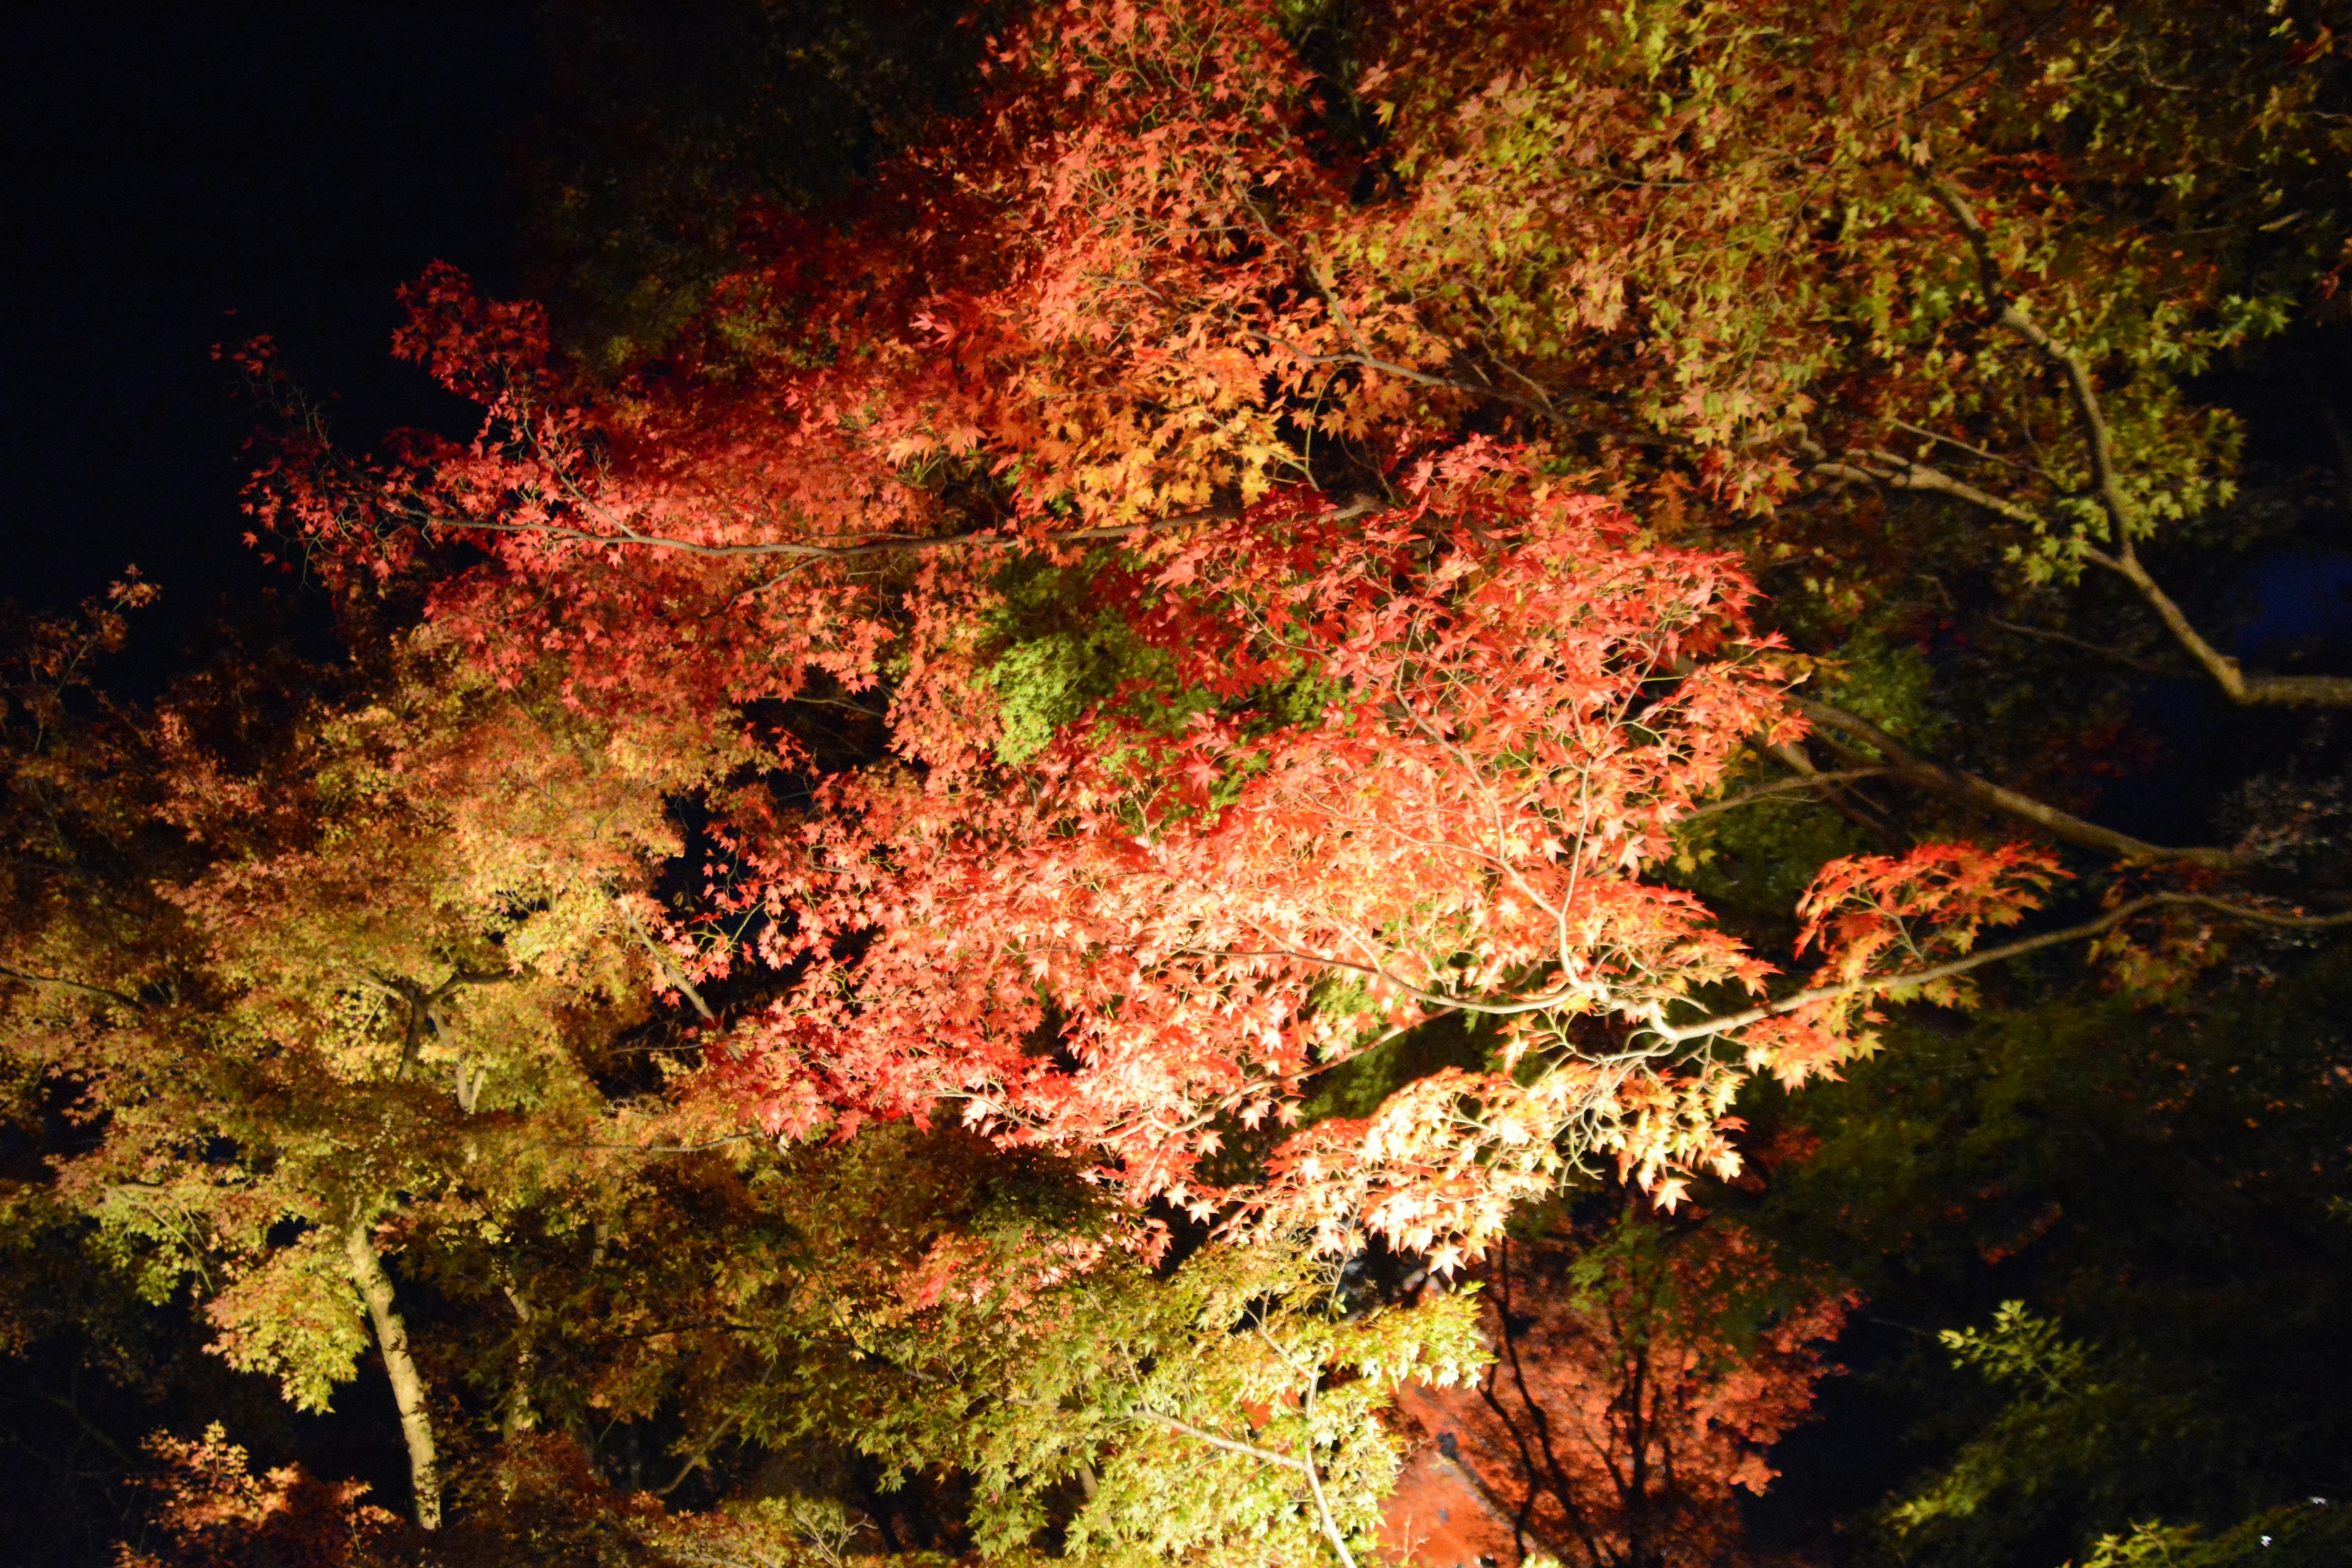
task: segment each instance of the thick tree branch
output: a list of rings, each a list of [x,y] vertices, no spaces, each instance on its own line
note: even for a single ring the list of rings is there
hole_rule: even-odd
[[[462,986],[506,984],[519,977],[514,973],[475,973],[460,968],[431,990],[402,976],[372,972],[368,979],[383,994],[402,1003],[407,1013],[403,1033],[402,1057],[394,1078],[404,1080],[421,1060],[422,1046],[428,1032],[436,1041],[443,1037],[444,1024],[437,1008]],[[462,1067],[459,1079],[461,1101],[464,1098]]]
[[[2032,524],[2039,521],[2032,511],[1916,460],[1877,449],[1815,462],[1810,472],[1843,483],[1867,483],[1891,489],[1946,495],[2019,522]]]
[[[1876,750],[1887,762],[1890,777],[2032,825],[2049,837],[2126,861],[2179,864],[2220,870],[2243,869],[2244,859],[2234,851],[2212,847],[2173,848],[2151,844],[2088,821],[1970,773],[1947,767],[1909,751],[1869,721],[1819,700],[1791,696],[1790,705],[1818,728],[1844,734]]]
[[[2245,706],[2352,707],[2352,678],[2327,676],[2246,675],[2234,658],[2221,653],[2199,633],[2180,608],[2144,568],[2128,542],[2112,554],[2085,544],[2079,547],[2083,557],[2130,582],[2178,641],[2232,701]]]

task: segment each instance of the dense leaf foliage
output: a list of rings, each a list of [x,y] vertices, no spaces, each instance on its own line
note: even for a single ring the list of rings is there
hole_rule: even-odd
[[[2232,707],[2284,716],[2352,706],[2343,676],[2245,668],[2170,552],[2242,537],[2237,425],[2191,379],[2335,297],[2346,255],[2344,89],[2316,8],[1717,5],[1066,0],[917,42],[918,9],[778,8],[709,6],[732,45],[709,101],[610,45],[619,8],[581,10],[566,70],[615,78],[596,144],[642,150],[557,180],[565,330],[437,265],[406,290],[394,351],[480,411],[476,429],[344,448],[264,339],[226,353],[272,414],[257,448],[250,542],[336,602],[352,657],[331,668],[239,649],[136,710],[99,699],[86,671],[148,589],[20,630],[6,689],[5,1039],[41,1171],[7,1198],[23,1248],[200,1328],[210,1352],[313,1412],[380,1362],[408,1467],[407,1523],[208,1431],[151,1450],[170,1469],[143,1551],[180,1561],[827,1563],[856,1553],[1356,1566],[1421,1427],[1530,1551],[1630,1568],[1746,1560],[1738,1505],[1811,1404],[1856,1285],[1898,1292],[1871,1253],[1962,1245],[1984,1269],[2046,1246],[2076,1175],[1978,1171],[1992,1113],[1906,1004],[2018,1006],[2025,1078],[2065,1058],[2064,1014],[2238,994],[2317,963],[2352,908],[2329,852],[2334,795],[2291,768],[2244,784],[2238,841],[2173,847],[2099,814],[2078,745],[2131,698],[2113,674],[2056,697],[1979,649],[1987,637],[2200,680]],[[2003,1390],[1877,1518],[1870,1551],[1955,1564],[2020,1549],[2121,1563],[2223,1549],[2110,1473],[2178,1414],[2150,1367],[2014,1307],[1974,1328],[1937,1309],[1952,1348]],[[2201,1524],[2284,1519],[2292,1474],[2188,1491]],[[2089,945],[2125,999],[2052,1002],[2058,956]],[[2281,1072],[2316,1107],[2310,1042],[2284,1030]],[[2340,1186],[2326,1114],[2291,1152]],[[27,1344],[50,1324],[28,1301],[0,1325]]]

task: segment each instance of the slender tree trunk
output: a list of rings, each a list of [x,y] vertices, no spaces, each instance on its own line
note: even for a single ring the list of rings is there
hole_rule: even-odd
[[[410,1350],[405,1322],[397,1311],[393,1283],[373,1245],[370,1222],[355,1222],[345,1234],[345,1247],[352,1279],[366,1302],[393,1389],[410,1462],[415,1521],[422,1530],[437,1530],[442,1513],[436,1452],[423,1379]]]
[[[507,1397],[501,1423],[501,1436],[508,1438],[536,1426],[536,1416],[531,1407],[530,1395],[535,1364],[537,1316],[520,1289],[509,1279],[502,1287],[519,1319],[518,1349],[514,1376]]]

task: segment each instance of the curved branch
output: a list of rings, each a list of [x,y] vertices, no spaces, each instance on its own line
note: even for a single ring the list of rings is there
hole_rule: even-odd
[[[136,997],[101,986],[60,976],[41,975],[0,963],[0,975],[30,984],[44,985],[70,990],[107,999],[136,1009],[142,1005]]]
[[[2176,639],[2232,701],[2243,706],[2352,707],[2352,678],[2330,676],[2245,675],[2235,658],[2223,654],[2199,633],[2178,605],[2148,574],[2127,542],[2113,555],[2086,544],[2078,547],[2084,558],[2124,578],[2135,587]]]
[[[2010,289],[1983,224],[1965,198],[1939,180],[1927,179],[1928,192],[1959,226],[1976,259],[1981,289],[1999,323],[2032,346],[2063,376],[2089,455],[2095,493],[2116,544],[2113,554],[2080,542],[2081,557],[2126,580],[2156,614],[2182,648],[2209,674],[2232,701],[2244,706],[2352,707],[2352,677],[2245,675],[2235,658],[2222,653],[2204,637],[2138,560],[2129,526],[2130,507],[2114,456],[2110,428],[2087,363],[2079,353],[2035,322],[2023,301]],[[1995,503],[1993,508],[2013,517],[2016,511]]]

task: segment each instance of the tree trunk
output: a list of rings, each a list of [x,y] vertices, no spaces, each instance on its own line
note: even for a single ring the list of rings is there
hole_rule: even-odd
[[[415,1521],[421,1529],[436,1530],[440,1522],[441,1504],[437,1458],[424,1381],[410,1351],[406,1327],[396,1308],[393,1283],[373,1243],[370,1222],[355,1222],[346,1233],[345,1245],[352,1279],[365,1300],[394,1392],[410,1462]]]

